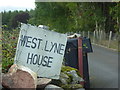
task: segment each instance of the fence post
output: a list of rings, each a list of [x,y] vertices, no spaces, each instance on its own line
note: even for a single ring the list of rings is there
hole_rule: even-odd
[[[99,28],[99,33],[98,34],[100,40],[101,31]]]
[[[99,33],[97,29],[96,34],[96,38],[99,39],[99,37],[98,33]]]
[[[100,34],[100,44],[102,39],[102,35],[103,33],[101,29]]]
[[[110,47],[110,44],[112,36],[112,31],[110,31],[109,37],[108,48]]]
[[[94,32],[93,39],[93,43],[95,43],[95,30]]]
[[[119,30],[120,33],[120,24],[117,16],[117,23]]]

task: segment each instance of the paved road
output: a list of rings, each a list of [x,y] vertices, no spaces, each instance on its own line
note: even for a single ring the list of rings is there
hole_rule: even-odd
[[[118,53],[114,51],[106,49],[106,48],[99,47],[95,45],[93,45],[93,47],[94,53],[90,53],[88,54],[89,62],[89,68],[90,76],[91,88],[118,88]]]

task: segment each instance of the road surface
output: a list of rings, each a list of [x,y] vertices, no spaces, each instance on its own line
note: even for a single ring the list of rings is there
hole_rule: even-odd
[[[90,78],[91,88],[118,88],[118,53],[114,51],[104,48],[94,45],[93,44],[93,48],[94,52],[93,53],[89,53],[88,55],[89,67]]]

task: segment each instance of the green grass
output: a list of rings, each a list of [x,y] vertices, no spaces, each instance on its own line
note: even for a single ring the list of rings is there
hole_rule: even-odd
[[[96,39],[95,42],[95,44],[101,45],[107,47],[107,48],[116,49],[114,50],[118,51],[118,40],[112,40],[111,39],[110,44],[109,43],[109,40],[101,40],[101,41]],[[109,46],[108,48],[108,43],[110,45]],[[92,39],[91,41],[93,41]]]

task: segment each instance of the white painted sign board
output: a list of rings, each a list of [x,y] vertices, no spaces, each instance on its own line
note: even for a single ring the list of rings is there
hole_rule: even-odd
[[[19,36],[16,52],[15,59],[15,64],[21,65],[25,66],[29,68],[38,74],[39,77],[44,77],[54,79],[59,79],[60,72],[63,59],[65,49],[67,40],[67,35],[65,34],[61,34],[53,31],[45,30],[41,28],[27,24],[22,24],[21,26],[21,30]]]

